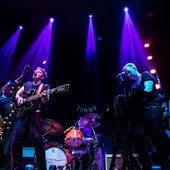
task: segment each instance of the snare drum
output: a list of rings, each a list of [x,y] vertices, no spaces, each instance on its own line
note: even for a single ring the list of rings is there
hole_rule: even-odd
[[[74,126],[66,133],[65,142],[68,146],[74,147],[78,147],[79,146],[83,143],[82,138],[83,140],[83,135],[81,131],[82,130],[76,129]]]
[[[55,165],[57,169],[58,168],[62,168],[62,170],[66,170],[68,164],[70,164],[72,162],[73,158],[69,150],[66,149],[54,142],[55,143],[47,143],[46,146],[46,152],[45,150],[46,158],[46,166],[48,170],[50,166],[51,165]]]

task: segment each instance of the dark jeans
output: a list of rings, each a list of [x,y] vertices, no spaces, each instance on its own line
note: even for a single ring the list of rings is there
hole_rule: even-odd
[[[140,156],[140,160],[142,164],[144,170],[151,169],[151,166],[154,164],[159,165],[161,166],[163,170],[166,169],[167,163],[168,149],[166,144],[168,143],[168,139],[166,135],[161,126],[162,114],[159,113],[161,113],[160,110],[146,109],[141,114],[136,120],[134,120],[136,124],[141,125],[140,127],[136,128],[135,140],[136,146]],[[152,154],[151,156],[146,147],[146,136],[150,138],[155,148],[155,157],[154,162],[152,158],[153,155]],[[169,169],[168,167],[167,170]]]
[[[30,117],[19,118],[16,123],[14,133],[13,131],[12,149],[12,160],[13,164],[12,169],[13,170],[17,167],[20,170],[24,169],[25,167],[26,166],[22,164],[22,145],[24,141],[26,131],[26,127],[29,127],[30,135],[31,135],[32,143],[35,149],[35,152],[37,161],[37,165],[39,169],[40,170],[46,170],[45,150],[45,148],[42,136],[42,129],[41,127],[42,121],[34,116]]]

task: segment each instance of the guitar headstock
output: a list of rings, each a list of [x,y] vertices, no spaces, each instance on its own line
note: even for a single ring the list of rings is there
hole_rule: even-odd
[[[67,84],[58,86],[57,87],[50,90],[52,94],[53,93],[55,92],[56,93],[62,93],[66,92],[70,89],[71,85],[70,84]]]

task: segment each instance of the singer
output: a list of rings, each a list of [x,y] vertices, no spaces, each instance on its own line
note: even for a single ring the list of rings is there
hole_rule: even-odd
[[[16,92],[16,96],[15,97],[17,104],[17,106],[24,109],[24,111],[27,111],[26,114],[21,115],[17,120],[13,133],[12,148],[12,165],[11,169],[13,170],[15,169],[20,170],[25,169],[23,164],[22,161],[22,146],[26,133],[28,132],[25,127],[28,127],[30,132],[32,143],[35,149],[35,152],[37,160],[37,165],[39,170],[46,170],[45,148],[43,140],[42,132],[42,128],[41,127],[43,119],[43,115],[45,112],[45,107],[49,99],[48,89],[50,89],[49,85],[44,83],[45,82],[47,78],[47,74],[45,70],[43,68],[37,67],[35,71],[34,71],[27,66],[27,68],[34,72],[33,78],[33,82],[29,81],[23,84],[21,88]],[[41,97],[33,101],[33,106],[28,108],[27,105],[26,101],[26,97],[29,97],[30,93],[32,96],[32,90],[36,96],[40,93],[43,95]],[[25,93],[29,95],[25,97]]]
[[[161,100],[157,94],[156,96],[155,83],[155,79],[152,74],[147,71],[140,73],[137,68],[133,63],[127,63],[122,70],[125,74],[126,77],[134,81],[131,87],[131,93],[129,93],[128,100],[129,107],[132,114],[131,121],[131,127],[133,127],[132,132],[136,132],[134,136],[135,142],[142,166],[142,170],[150,170],[153,164],[161,166],[162,170],[166,170],[170,169],[169,165],[167,164],[168,160],[167,161],[168,151],[167,145],[168,143],[168,138],[162,128],[161,124],[163,112],[161,105]],[[154,160],[150,154],[146,152],[145,143],[146,142],[145,137],[149,137],[154,145],[156,149],[156,153],[154,155]]]

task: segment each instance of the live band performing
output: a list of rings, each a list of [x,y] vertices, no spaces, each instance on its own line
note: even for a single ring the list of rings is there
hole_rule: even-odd
[[[1,134],[0,149],[1,154],[0,161],[1,169],[22,170],[29,166],[24,163],[22,152],[25,137],[29,135],[30,140],[35,152],[33,164],[31,165],[32,169],[47,170],[53,169],[64,170],[104,170],[104,165],[103,152],[100,150],[102,145],[100,140],[100,136],[105,134],[97,134],[95,129],[105,123],[110,129],[114,146],[112,159],[110,165],[110,170],[116,168],[115,161],[117,152],[121,154],[123,159],[122,169],[137,170],[149,170],[152,166],[157,165],[164,170],[170,169],[168,157],[169,153],[168,141],[168,137],[162,125],[163,114],[162,99],[156,92],[154,87],[155,79],[150,73],[146,71],[139,73],[137,67],[132,63],[127,63],[123,68],[121,73],[116,76],[121,82],[124,81],[125,77],[134,80],[132,85],[130,91],[115,97],[113,106],[100,113],[92,113],[88,112],[81,116],[69,128],[64,129],[62,125],[56,121],[45,117],[46,105],[50,100],[50,95],[54,93],[59,94],[66,94],[71,88],[71,84],[65,84],[52,88],[46,83],[47,75],[45,69],[38,67],[34,70],[28,65],[26,65],[20,77],[13,81],[7,82],[1,89],[1,97],[0,136]],[[59,144],[57,141],[49,142],[46,137],[47,135],[52,136],[57,136],[62,135],[63,137]],[[139,156],[139,161],[137,162],[133,155],[132,146],[133,141]],[[21,84],[22,80],[28,74],[33,74],[32,81],[28,81]],[[7,131],[10,131],[10,135],[6,138]],[[148,145],[152,145],[152,149],[148,149]],[[6,143],[10,143],[10,146],[6,146]]]
[[[138,0],[15,0],[0,1],[0,124],[0,170],[170,170],[170,64],[169,60],[170,52],[170,33],[169,6],[168,1]]]

